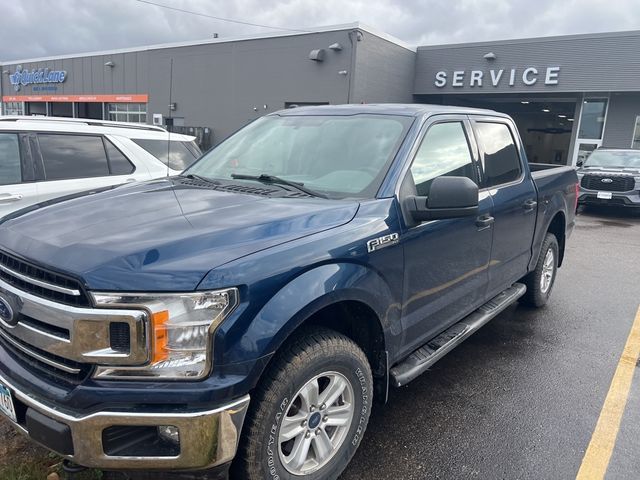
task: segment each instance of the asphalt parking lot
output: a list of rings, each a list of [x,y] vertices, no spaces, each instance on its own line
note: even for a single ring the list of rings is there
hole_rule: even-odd
[[[411,384],[391,391],[388,405],[374,409],[364,441],[341,480],[372,479],[454,479],[469,478],[492,479],[575,479],[597,425],[615,373],[640,304],[640,215],[617,211],[589,210],[578,217],[577,227],[568,244],[564,265],[560,270],[550,304],[540,311],[515,306],[495,319]],[[634,363],[629,377],[633,379],[606,475],[607,479],[640,479],[640,376]],[[606,434],[616,430],[606,415],[602,416]],[[596,463],[606,462],[601,451],[595,457]]]

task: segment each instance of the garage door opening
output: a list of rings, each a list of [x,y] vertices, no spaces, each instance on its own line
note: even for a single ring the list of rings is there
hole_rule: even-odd
[[[498,97],[484,96],[476,96],[442,95],[438,96],[421,96],[415,99],[421,103],[432,103],[465,106],[490,109],[508,114],[513,118],[520,132],[529,163],[552,163],[562,165],[571,164],[571,153],[572,137],[577,120],[575,116],[577,98],[548,98],[505,96]]]

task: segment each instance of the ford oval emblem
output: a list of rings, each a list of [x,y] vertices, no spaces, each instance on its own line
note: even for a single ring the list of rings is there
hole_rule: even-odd
[[[607,183],[608,184],[613,182],[613,180],[609,178],[605,178],[601,179],[602,184],[603,183]]]
[[[6,324],[11,326],[15,326],[18,322],[18,318],[15,314],[13,309],[6,299],[0,297],[0,319]]]

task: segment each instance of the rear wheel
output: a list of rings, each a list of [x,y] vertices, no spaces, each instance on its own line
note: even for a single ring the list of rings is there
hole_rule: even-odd
[[[524,282],[527,287],[527,291],[522,298],[523,302],[534,307],[542,307],[547,303],[554,285],[556,276],[559,256],[559,249],[556,237],[552,233],[547,233],[543,242],[539,258],[535,269],[524,278]]]
[[[368,423],[372,398],[372,382],[371,371],[365,355],[357,345],[345,336],[329,330],[311,330],[291,341],[278,355],[252,399],[238,453],[232,472],[240,479],[254,480],[273,479],[335,479],[342,472],[356,451]]]

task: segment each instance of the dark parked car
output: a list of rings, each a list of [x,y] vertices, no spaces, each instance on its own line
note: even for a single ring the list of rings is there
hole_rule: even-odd
[[[355,105],[298,108],[264,116],[222,143],[179,176],[63,199],[9,215],[0,222],[0,408],[19,430],[41,444],[82,465],[108,469],[208,469],[243,480],[284,479],[335,479],[351,459],[365,433],[373,401],[385,403],[389,386],[404,386],[505,308],[519,300],[538,307],[548,302],[574,221],[578,182],[574,168],[528,164],[516,126],[508,116],[490,111],[430,105]]]
[[[599,148],[592,153],[583,164],[579,165],[578,176],[580,180],[580,186],[579,205],[601,205],[640,208],[640,150],[628,149],[621,149]]]

